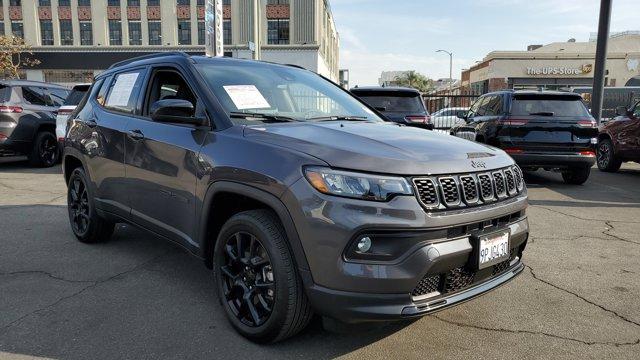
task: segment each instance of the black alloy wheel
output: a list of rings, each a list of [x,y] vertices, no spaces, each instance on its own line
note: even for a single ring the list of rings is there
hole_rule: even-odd
[[[90,214],[89,195],[84,181],[79,177],[74,177],[69,185],[68,196],[68,206],[71,223],[74,233],[78,236],[83,236],[87,234],[90,224]]]
[[[253,235],[246,232],[236,232],[226,240],[224,248],[224,261],[220,269],[224,298],[231,311],[242,324],[251,327],[258,327],[265,323],[271,315],[275,300],[275,281],[271,261],[267,252],[260,241]]]
[[[40,157],[42,161],[45,166],[52,166],[57,161],[58,155],[58,145],[55,137],[51,136],[46,136],[43,140],[40,145],[39,152]]]
[[[616,158],[614,151],[613,145],[610,139],[604,139],[599,142],[597,149],[597,164],[598,168],[602,171],[609,172],[614,172],[620,169],[623,162]]]

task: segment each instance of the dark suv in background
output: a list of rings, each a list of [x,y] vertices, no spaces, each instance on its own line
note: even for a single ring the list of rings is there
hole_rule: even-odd
[[[56,123],[56,111],[63,103],[69,93],[68,89],[52,84],[21,80],[14,80],[10,81],[0,81],[0,156],[27,155],[31,164],[35,166],[46,167],[52,166],[58,161],[60,153],[55,133]]]
[[[229,321],[241,334],[256,341],[271,342],[291,337],[306,326],[313,313],[346,322],[404,319],[420,316],[470,299],[508,282],[523,270],[522,256],[528,239],[527,192],[520,170],[502,150],[381,120],[375,112],[339,86],[309,71],[296,67],[229,58],[190,57],[184,54],[165,53],[122,62],[100,74],[70,120],[64,144],[64,174],[68,187],[68,212],[72,231],[80,241],[89,243],[108,240],[117,222],[131,223],[178,244],[199,257],[213,270],[218,296]]]
[[[598,135],[597,125],[585,106],[579,94],[563,92],[541,91],[520,91],[506,90],[483,95],[475,101],[468,112],[458,115],[466,122],[451,129],[451,134],[466,139],[484,143],[503,149],[525,170],[536,170],[540,168],[561,172],[565,182],[571,184],[582,184],[587,181],[591,168],[596,162],[594,149]]]
[[[359,87],[349,90],[363,101],[381,113],[389,120],[401,124],[433,130],[433,124],[430,116],[424,104],[421,94],[418,90],[412,88],[396,87]]]
[[[629,109],[623,106],[617,109],[618,117],[604,125],[600,130],[600,134],[598,138],[597,157],[598,168],[602,171],[609,172],[615,172],[619,170],[623,162],[631,161],[640,162],[640,101]]]

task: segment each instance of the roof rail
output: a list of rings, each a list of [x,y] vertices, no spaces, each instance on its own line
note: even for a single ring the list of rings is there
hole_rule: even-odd
[[[170,52],[158,52],[131,58],[117,62],[111,65],[108,69],[112,69],[112,68],[128,64],[136,61],[166,56],[181,56],[186,57],[190,56],[187,53],[179,51],[174,51]]]

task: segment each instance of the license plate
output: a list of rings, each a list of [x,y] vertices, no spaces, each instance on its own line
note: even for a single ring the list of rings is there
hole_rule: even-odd
[[[508,259],[510,255],[509,240],[510,232],[503,232],[479,237],[479,252],[478,250],[479,257],[478,264],[479,269],[485,268],[499,263]]]

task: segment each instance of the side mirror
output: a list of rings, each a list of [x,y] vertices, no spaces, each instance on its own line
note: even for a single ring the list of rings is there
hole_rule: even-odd
[[[465,111],[459,110],[461,111],[456,111],[456,117],[457,117],[466,121],[467,119],[467,112]]]
[[[183,99],[164,99],[156,101],[152,104],[149,111],[151,119],[157,122],[180,123],[189,124],[199,126],[203,126],[208,124],[208,120],[205,118],[201,118],[195,117],[195,107],[191,102]]]
[[[629,112],[627,108],[624,106],[618,106],[616,109],[616,115],[623,116],[627,116]]]

